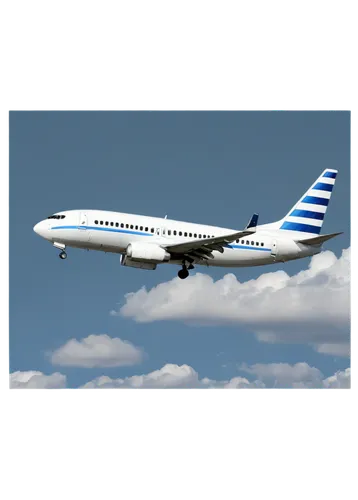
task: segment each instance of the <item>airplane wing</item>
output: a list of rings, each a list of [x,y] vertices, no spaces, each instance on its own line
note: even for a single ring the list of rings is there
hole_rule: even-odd
[[[183,255],[187,257],[199,258],[205,260],[214,258],[212,251],[216,250],[223,254],[225,246],[239,238],[255,233],[258,219],[258,215],[254,214],[251,218],[245,229],[243,231],[235,232],[229,234],[211,238],[191,240],[187,242],[175,244],[171,244],[164,246],[169,253]]]

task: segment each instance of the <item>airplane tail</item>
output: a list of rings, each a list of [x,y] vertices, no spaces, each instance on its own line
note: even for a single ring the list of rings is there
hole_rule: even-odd
[[[291,209],[283,219],[273,223],[265,225],[266,228],[297,232],[297,239],[309,238],[315,235],[319,235],[323,224],[325,214],[329,203],[336,178],[338,170],[326,169],[322,173],[307,191]]]

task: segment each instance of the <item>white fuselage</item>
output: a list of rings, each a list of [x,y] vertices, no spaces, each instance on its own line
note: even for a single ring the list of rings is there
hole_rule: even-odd
[[[146,216],[99,210],[72,210],[59,213],[38,223],[34,228],[35,232],[59,248],[71,247],[115,253],[124,255],[129,244],[136,242],[150,242],[160,246],[164,245],[189,242],[193,240],[210,238],[237,232],[231,229]],[[269,225],[257,226],[256,233],[239,239],[226,246],[223,253],[213,250],[213,259],[207,260],[198,259],[193,262],[198,265],[229,267],[237,267],[256,266],[288,261],[313,255],[320,252],[321,246],[309,246],[296,242],[297,233],[289,231],[280,231],[276,229],[270,229]],[[167,263],[182,264],[182,259],[178,260],[174,255]]]

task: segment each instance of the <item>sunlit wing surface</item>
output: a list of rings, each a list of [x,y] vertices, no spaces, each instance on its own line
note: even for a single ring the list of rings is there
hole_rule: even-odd
[[[187,242],[165,246],[166,250],[171,254],[192,255],[193,257],[206,259],[213,258],[212,251],[216,250],[223,254],[224,250],[224,247],[237,239],[255,233],[256,229],[254,226],[254,228],[241,231],[222,236],[204,239],[198,239]]]

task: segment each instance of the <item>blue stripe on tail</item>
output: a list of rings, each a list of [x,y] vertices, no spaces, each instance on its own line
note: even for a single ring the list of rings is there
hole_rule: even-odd
[[[282,229],[296,231],[309,233],[318,234],[320,233],[321,227],[298,223],[285,221],[281,227],[280,229]]]
[[[319,220],[323,220],[325,214],[323,213],[316,212],[305,210],[295,209],[288,215],[290,216],[301,217]]]
[[[327,191],[332,192],[333,188],[333,186],[334,185],[330,184],[320,182],[316,184],[312,189],[316,190]]]
[[[304,203],[314,204],[319,205],[328,206],[329,200],[330,199],[316,197],[308,196],[307,196],[301,201]]]
[[[336,172],[327,172],[322,176],[327,178],[331,178],[335,179],[337,174]]]

